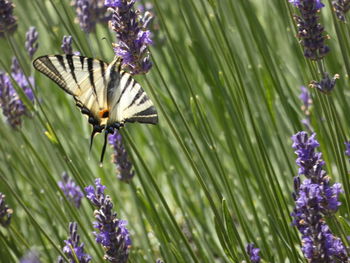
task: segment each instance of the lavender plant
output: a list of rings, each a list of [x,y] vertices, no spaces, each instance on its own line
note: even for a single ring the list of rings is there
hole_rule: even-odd
[[[150,32],[147,28],[150,18],[142,17],[139,12],[140,11],[134,9],[135,0],[106,0],[104,4],[113,11],[113,16],[109,23],[112,30],[116,32],[117,43],[114,43],[114,53],[122,58],[122,66],[132,74],[134,75],[147,73],[150,69],[152,65],[150,59],[148,47],[153,42],[150,38]]]
[[[70,201],[78,208],[79,208],[81,204],[81,200],[84,195],[80,188],[75,182],[72,178],[70,178],[66,172],[64,172],[61,177],[62,177],[62,181],[60,181],[59,180],[58,185],[65,195],[69,201]]]
[[[259,254],[260,250],[259,248],[255,248],[255,247],[254,243],[250,243],[246,246],[246,250],[249,256],[252,263],[260,263],[261,258],[260,258]]]
[[[26,36],[25,47],[29,55],[30,59],[32,59],[39,46],[39,43],[37,42],[39,34],[38,33],[35,27],[30,27],[28,31],[26,32]]]
[[[80,243],[80,237],[78,233],[77,232],[78,227],[76,222],[71,222],[69,225],[69,231],[70,235],[67,240],[64,240],[65,244],[64,248],[63,246],[63,251],[69,260],[69,263],[87,263],[91,261],[91,256],[85,253],[84,250],[84,243]],[[58,261],[59,263],[63,263],[65,262],[61,256],[59,256]],[[75,260],[77,259],[78,261]]]
[[[333,9],[338,19],[343,22],[346,22],[346,18],[345,16],[348,11],[349,11],[350,7],[350,1],[348,0],[334,0],[336,1],[332,1],[332,3]]]
[[[325,44],[325,40],[329,37],[324,35],[324,28],[319,22],[318,11],[325,6],[320,0],[290,0],[288,1],[297,7],[300,13],[300,16],[294,14],[294,19],[296,23],[297,27],[297,36],[300,40],[300,44],[303,46],[304,52],[304,56],[308,59],[318,62],[319,70],[321,72],[322,78],[320,81],[312,81],[309,86],[313,87],[322,92],[327,93],[331,92],[334,88],[336,80],[340,77],[337,73],[333,78],[328,74],[330,73],[324,71],[323,65],[319,63],[323,58],[331,49]]]
[[[127,221],[123,220],[117,218],[117,214],[113,210],[113,204],[111,198],[107,195],[104,194],[105,186],[101,184],[101,179],[99,178],[95,180],[96,189],[91,185],[85,188],[86,196],[97,209],[94,212],[95,219],[94,226],[99,231],[94,233],[96,238],[96,242],[102,245],[106,251],[104,257],[108,262],[123,263],[127,262],[129,254],[129,249],[131,245],[131,241],[129,233],[126,227]]]
[[[324,217],[334,215],[341,203],[338,201],[339,195],[342,191],[340,183],[330,184],[330,179],[323,167],[325,163],[322,158],[322,154],[314,151],[320,145],[315,138],[316,134],[314,133],[310,136],[305,132],[299,132],[292,136],[293,146],[298,157],[296,162],[299,167],[298,175],[294,179],[294,191],[293,195],[296,205],[292,214],[293,220],[293,225],[297,227],[302,236],[302,250],[305,257],[310,262],[348,262],[348,257],[346,249],[340,238],[336,237],[332,232],[326,222]],[[307,177],[301,183],[300,175]]]
[[[0,105],[2,109],[3,114],[6,118],[7,122],[14,128],[20,128],[22,121],[22,117],[25,113],[25,107],[22,101],[21,101],[12,84],[9,75],[4,72],[0,72]]]
[[[102,22],[102,23],[107,22],[110,17],[106,11],[107,11],[107,9],[104,5],[104,0],[75,0],[71,3],[75,8],[77,16],[77,20],[82,30],[87,33],[90,33],[95,31],[97,23]]]
[[[113,147],[114,152],[113,153],[113,163],[116,165],[117,169],[117,176],[121,181],[128,182],[133,178],[135,174],[132,170],[132,163],[129,161],[127,152],[123,144],[122,138],[121,134],[117,131],[115,131],[114,134],[109,135],[108,140],[109,140],[109,144]]]

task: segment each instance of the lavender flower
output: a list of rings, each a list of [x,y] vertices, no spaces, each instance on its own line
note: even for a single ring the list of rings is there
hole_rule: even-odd
[[[246,250],[249,256],[252,263],[258,263],[260,262],[260,258],[259,254],[260,250],[259,248],[254,248],[254,243],[249,243],[246,248]]]
[[[84,252],[84,242],[79,245],[80,239],[80,237],[77,232],[77,223],[72,221],[69,225],[70,237],[69,235],[68,240],[64,240],[65,244],[67,244],[63,247],[63,251],[69,260],[70,263],[76,263],[76,257],[79,261],[79,263],[87,263],[91,261],[91,256],[85,253]],[[63,263],[64,262],[63,258],[59,255],[58,261],[59,263]]]
[[[40,259],[39,258],[38,253],[34,250],[30,250],[20,259],[20,263],[41,263]]]
[[[349,142],[345,142],[346,148],[345,154],[349,157],[350,157],[350,140]]]
[[[164,261],[163,260],[159,258],[159,259],[156,260],[156,263],[164,263]]]
[[[311,88],[315,88],[320,91],[324,93],[328,93],[332,91],[334,89],[336,82],[337,79],[339,79],[339,75],[337,74],[336,73],[332,79],[326,71],[323,75],[323,77],[320,82],[315,81],[311,81],[310,86]]]
[[[323,58],[329,51],[329,47],[324,44],[324,39],[328,38],[323,35],[324,31],[324,27],[318,23],[319,18],[317,14],[319,9],[320,9],[324,6],[320,0],[289,0],[289,2],[296,6],[299,9],[301,16],[294,15],[294,18],[297,24],[298,31],[297,35],[300,40],[301,45],[304,47],[304,56],[309,59],[314,60],[319,60]]]
[[[79,186],[70,178],[66,172],[65,171],[62,175],[62,179],[64,180],[58,182],[58,185],[65,195],[69,201],[70,201],[75,204],[76,207],[79,208],[81,204],[81,200],[84,195]]]
[[[341,22],[346,22],[345,14],[349,11],[350,7],[350,0],[334,0],[336,1],[332,1],[332,3],[333,9],[335,13],[339,20],[343,21]]]
[[[111,16],[106,13],[107,9],[104,5],[104,4],[103,0],[75,0],[72,4],[75,8],[76,9],[77,19],[81,28],[84,32],[89,33],[93,32],[96,28],[96,24],[99,22],[107,22],[110,18]]]
[[[12,34],[17,28],[17,18],[13,16],[13,13],[14,5],[11,1],[5,0],[0,0],[0,37],[4,37],[6,32],[8,34]]]
[[[113,204],[110,197],[104,194],[105,186],[101,184],[101,179],[99,178],[95,180],[96,189],[91,185],[85,188],[86,196],[98,209],[93,212],[97,221],[94,223],[94,227],[100,232],[93,232],[96,238],[96,242],[102,245],[105,250],[104,258],[110,262],[126,263],[128,259],[129,249],[131,245],[131,240],[128,231],[126,227],[127,221],[118,219],[116,213],[112,211],[113,207]]]
[[[128,155],[122,141],[122,137],[120,133],[116,130],[113,134],[109,135],[108,140],[109,138],[109,142],[112,146],[114,148],[113,161],[116,164],[118,172],[118,179],[125,182],[129,182],[134,176],[134,171],[132,171],[132,165],[130,161],[128,159]]]
[[[25,113],[25,107],[23,103],[20,99],[13,86],[10,80],[10,77],[5,73],[0,71],[0,105],[2,109],[3,113],[6,118],[8,123],[14,128],[20,127],[22,122],[21,118]]]
[[[306,132],[299,132],[292,137],[293,147],[298,157],[296,162],[299,167],[299,175],[294,178],[294,191],[293,195],[296,205],[292,213],[293,221],[293,225],[297,227],[302,236],[302,250],[306,258],[311,262],[344,262],[348,259],[346,249],[342,242],[338,237],[334,236],[326,223],[324,217],[330,216],[336,212],[341,203],[338,200],[339,195],[342,191],[341,186],[338,182],[330,186],[329,178],[323,168],[325,163],[322,159],[322,153],[316,153],[315,149],[320,145],[315,138],[316,134],[314,133],[309,137]],[[300,177],[302,173],[306,178],[302,183]]]
[[[0,192],[0,225],[4,226],[2,227],[6,227],[10,224],[12,213],[13,215],[13,210],[10,208],[8,206],[5,202],[5,196],[4,194]]]
[[[32,59],[34,54],[37,50],[39,45],[37,42],[38,38],[38,33],[35,27],[30,27],[28,31],[26,33],[26,37],[25,48],[26,48],[29,55],[30,59]]]
[[[134,6],[136,0],[106,0],[105,5],[113,10],[112,20],[110,22],[110,26],[116,33],[118,43],[114,43],[114,50],[116,55],[122,57],[122,66],[132,74],[144,74],[148,72],[152,66],[149,55],[148,45],[152,44],[150,37],[150,31],[146,29],[146,28],[150,21],[150,15],[149,11],[146,16],[142,17],[139,15],[139,11],[135,11]]]
[[[62,42],[61,48],[65,54],[69,54],[80,55],[80,52],[78,51],[73,52],[72,45],[72,40],[73,42],[72,36],[64,36]]]
[[[31,88],[32,87],[35,85],[33,76],[26,77],[21,68],[18,61],[14,56],[12,59],[11,71],[12,73],[11,74],[13,78],[16,82],[19,87],[22,88],[22,89],[29,100],[33,102],[34,100],[34,95]]]

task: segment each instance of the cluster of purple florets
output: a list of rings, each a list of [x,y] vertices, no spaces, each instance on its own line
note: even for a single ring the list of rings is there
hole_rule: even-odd
[[[302,235],[302,250],[306,258],[312,262],[346,262],[347,258],[346,248],[338,237],[334,236],[325,221],[325,216],[329,216],[335,213],[340,205],[338,200],[340,192],[342,192],[341,185],[338,183],[331,185],[330,180],[323,168],[325,164],[322,158],[322,153],[314,151],[320,145],[315,138],[315,133],[310,136],[305,132],[299,132],[292,137],[293,143],[293,147],[298,157],[296,162],[299,167],[299,175],[294,178],[294,191],[293,195],[296,205],[292,215],[293,219],[293,223],[298,229]],[[303,175],[307,178],[301,182],[300,175]]]
[[[117,219],[117,214],[113,210],[113,204],[110,197],[104,194],[105,186],[101,184],[101,180],[96,178],[95,182],[96,188],[89,186],[85,188],[86,196],[97,209],[95,210],[94,214],[96,221],[93,226],[98,230],[98,232],[94,232],[97,242],[103,246],[105,250],[105,259],[111,262],[115,262],[124,263],[128,261],[129,249],[131,245],[131,241],[129,233],[126,227],[127,222],[124,220]]]
[[[34,95],[31,88],[35,85],[33,76],[27,76],[23,71],[16,57],[12,57],[11,73],[10,77],[7,73],[0,71],[0,106],[2,109],[3,113],[11,127],[15,128],[19,128],[22,123],[22,116],[27,114],[27,110],[23,102],[20,98],[14,86],[14,84],[11,80],[12,77],[18,87],[21,88],[24,93],[30,101],[34,102]],[[25,46],[29,56],[32,57],[38,48],[37,39],[38,41],[38,33],[34,27],[30,27],[26,34],[26,39]]]
[[[84,243],[80,243],[80,237],[78,233],[77,232],[78,227],[76,222],[71,222],[69,225],[69,229],[70,235],[67,240],[64,240],[65,244],[63,248],[63,252],[69,260],[69,263],[75,263],[77,258],[79,263],[87,263],[91,261],[91,256],[85,253],[84,250]],[[62,263],[67,262],[61,257],[58,258],[58,263]]]
[[[116,55],[121,57],[123,66],[126,69],[132,74],[144,74],[148,72],[152,66],[149,55],[148,49],[148,45],[152,44],[152,41],[150,37],[151,33],[146,29],[151,19],[147,19],[139,14],[139,11],[134,9],[135,0],[106,0],[105,5],[113,10],[113,14],[110,23],[111,28],[115,31],[118,42],[114,44],[114,50]],[[145,15],[148,16],[149,12]]]
[[[113,153],[113,161],[115,164],[117,168],[118,179],[119,179],[125,182],[129,182],[134,176],[134,171],[132,171],[132,163],[129,161],[127,152],[123,144],[122,138],[121,134],[117,131],[115,131],[114,134],[109,135],[108,139],[110,144],[113,148],[114,152]]]

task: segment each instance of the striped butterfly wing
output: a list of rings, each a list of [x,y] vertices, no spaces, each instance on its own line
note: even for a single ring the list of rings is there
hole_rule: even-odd
[[[51,55],[39,57],[32,63],[36,69],[47,76],[60,86],[64,90],[68,93],[73,96],[76,101],[77,106],[81,108],[82,112],[94,118],[94,122],[99,125],[100,125],[107,121],[103,119],[100,113],[105,109],[107,109],[107,96],[106,92],[107,82],[105,74],[108,64],[102,61],[82,56],[68,55]]]
[[[116,71],[114,66],[110,70],[110,77],[107,94],[110,116],[109,123],[119,122],[117,123],[132,122],[136,122],[152,124],[158,123],[158,117],[157,112],[152,102],[140,85],[133,79],[131,75],[123,71]]]

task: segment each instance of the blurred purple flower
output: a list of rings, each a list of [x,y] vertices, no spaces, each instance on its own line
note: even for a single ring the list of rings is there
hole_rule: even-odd
[[[123,143],[121,134],[116,130],[113,134],[109,135],[108,139],[109,143],[113,148],[114,150],[113,157],[113,161],[115,164],[117,168],[118,172],[118,179],[125,182],[129,182],[134,176],[134,171],[132,171],[132,165],[130,161],[128,159],[128,155]]]
[[[38,33],[35,27],[31,26],[33,27],[28,28],[30,29],[26,32],[26,36],[25,47],[29,55],[30,59],[32,59],[34,54],[37,50],[39,45],[37,41],[38,39]]]
[[[5,33],[10,34],[12,34],[17,28],[17,18],[13,16],[13,13],[14,5],[11,1],[7,0],[0,0],[0,37],[4,37]]]
[[[41,262],[38,255],[37,251],[33,250],[28,250],[30,251],[27,251],[25,255],[20,259],[20,263],[41,263]]]
[[[104,193],[105,186],[101,184],[101,179],[99,178],[95,180],[96,189],[91,185],[85,188],[86,196],[97,208],[94,212],[95,219],[94,226],[100,232],[93,232],[96,238],[96,242],[102,245],[105,250],[104,258],[110,262],[124,263],[128,261],[129,249],[131,245],[131,241],[129,233],[126,227],[127,221],[123,220],[117,218],[117,214],[113,210],[113,204],[110,197]]]
[[[350,10],[350,0],[334,0],[336,1],[332,1],[332,3],[333,9],[335,13],[339,20],[343,21],[341,22],[346,22],[346,18],[345,17],[346,13]]]
[[[304,113],[306,118],[302,120],[302,122],[309,131],[311,131],[313,130],[311,125],[310,114],[309,108],[312,103],[312,99],[311,98],[308,90],[305,86],[301,86],[301,93],[299,97],[303,103],[303,104],[301,108]]]
[[[34,79],[32,76],[27,77],[23,72],[19,64],[18,60],[14,57],[12,58],[11,73],[11,74],[13,78],[16,82],[19,87],[22,88],[22,89],[29,100],[33,102],[34,100],[34,95],[31,88],[35,86]]]
[[[345,153],[349,158],[350,156],[350,141],[346,142],[345,141],[346,149]]]
[[[22,122],[21,118],[25,113],[25,107],[22,101],[21,101],[12,84],[9,76],[5,73],[0,71],[0,105],[2,109],[3,113],[6,118],[8,123],[14,128],[19,128]]]
[[[260,259],[261,260],[259,255],[260,249],[258,248],[253,247],[255,246],[254,243],[249,243],[246,248],[246,250],[249,256],[252,263],[260,263]]]
[[[4,226],[2,227],[7,227],[10,223],[13,212],[14,211],[10,208],[8,206],[5,202],[5,196],[4,194],[0,192],[0,225]]]
[[[62,175],[62,181],[60,181],[59,180],[58,185],[65,195],[66,196],[68,200],[75,204],[76,207],[79,208],[81,204],[81,200],[84,195],[79,186],[70,178],[66,172],[65,171]]]
[[[110,26],[116,33],[117,41],[114,45],[114,50],[116,55],[122,57],[122,66],[134,75],[147,73],[150,69],[152,65],[149,56],[148,45],[152,44],[152,41],[150,37],[150,31],[146,28],[152,18],[151,13],[147,12],[147,16],[140,17],[139,12],[134,9],[135,0],[106,0],[105,5],[113,10],[113,15],[110,21]]]
[[[293,225],[296,226],[302,235],[302,250],[306,258],[311,262],[347,262],[348,257],[345,247],[342,242],[338,237],[334,236],[326,223],[323,217],[332,215],[336,212],[341,203],[338,201],[339,195],[342,191],[341,186],[338,182],[330,186],[329,178],[323,168],[325,164],[322,158],[322,153],[318,153],[314,150],[320,145],[315,138],[316,134],[314,133],[310,136],[305,132],[299,132],[292,136],[293,146],[298,157],[296,162],[299,167],[299,175],[294,178],[294,190],[293,197],[295,201],[295,208],[291,214],[293,218]],[[306,178],[302,183],[300,177],[302,173]]]
[[[76,222],[71,222],[69,225],[70,237],[69,235],[68,240],[64,240],[65,244],[64,248],[63,246],[63,251],[69,260],[70,263],[77,263],[75,259],[76,258],[79,260],[78,263],[87,263],[91,261],[91,256],[85,253],[84,252],[84,243],[79,244],[80,240],[80,236],[78,235],[77,230],[78,227]],[[63,258],[59,255],[58,261],[59,263],[63,263],[65,262]]]
[[[107,9],[104,5],[104,1],[102,0],[75,0],[72,4],[75,8],[76,9],[77,19],[81,28],[84,32],[89,33],[93,32],[96,28],[96,24],[100,22],[104,23],[108,21],[109,20],[111,16],[107,13]]]

